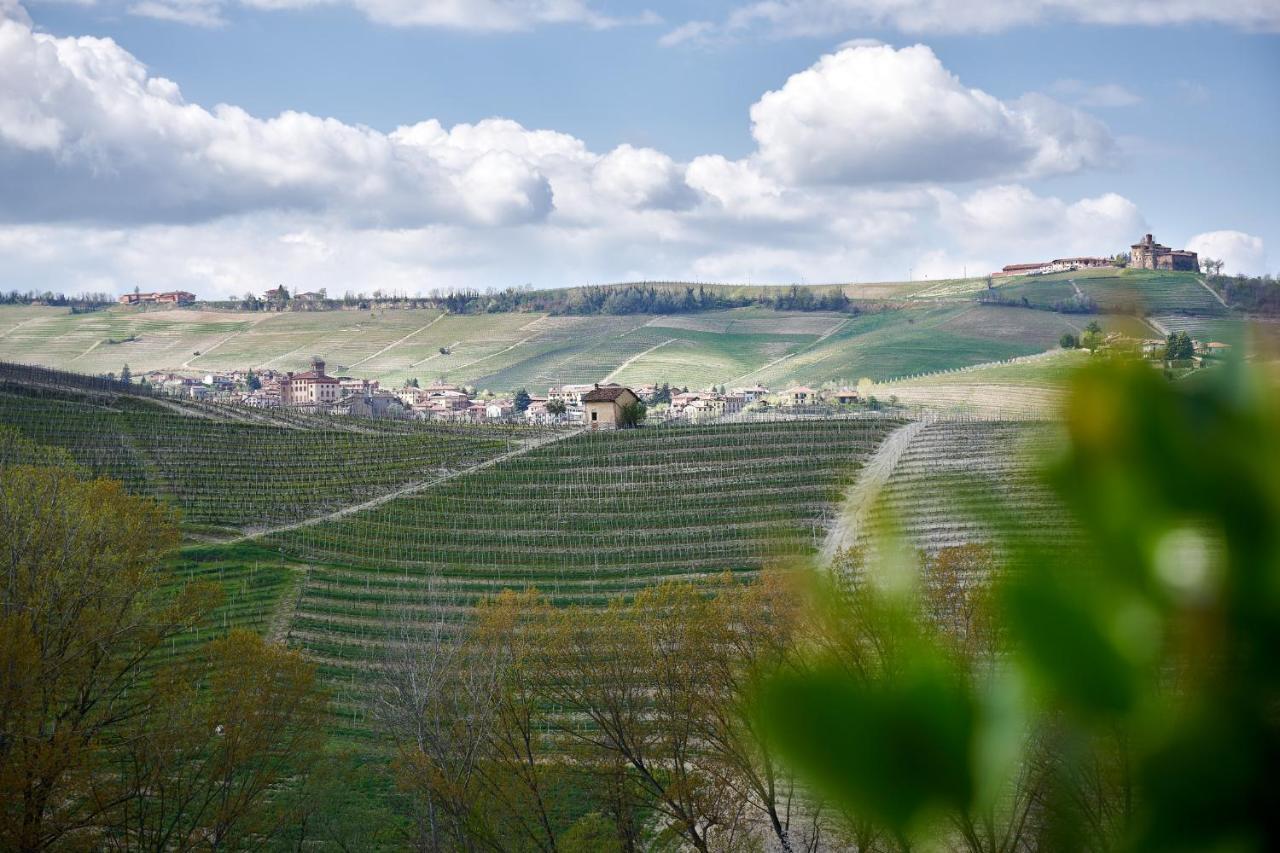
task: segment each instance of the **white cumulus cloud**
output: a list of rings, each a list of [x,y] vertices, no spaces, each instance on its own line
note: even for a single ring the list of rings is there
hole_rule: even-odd
[[[376,23],[396,27],[428,27],[483,32],[505,32],[525,30],[544,24],[575,24],[601,29],[624,25],[657,23],[658,17],[648,10],[624,17],[608,15],[587,0],[134,0],[123,5],[129,14],[201,26],[218,26],[226,23],[226,11],[233,6],[272,11],[339,5],[349,6]]]
[[[1157,26],[1211,23],[1247,30],[1280,31],[1280,6],[1272,0],[970,0],[962,4],[944,0],[758,0],[736,7],[716,29],[729,33],[759,31],[772,36],[827,36],[867,27],[888,28],[911,34],[997,32],[1028,25],[1066,23],[1124,26]],[[703,27],[699,35],[707,38],[711,29]]]
[[[12,0],[0,3],[0,146],[0,286],[63,291],[186,288],[205,296],[239,294],[281,281],[344,290],[498,287],[529,282],[550,286],[635,277],[739,281],[900,280],[910,271],[949,276],[1019,260],[1117,251],[1146,229],[1136,205],[1117,194],[1075,200],[1036,193],[1020,177],[1073,171],[1103,161],[1110,138],[1094,119],[1038,94],[1007,102],[963,85],[924,46],[899,50],[865,41],[849,45],[760,99],[752,113],[758,149],[737,160],[712,151],[684,163],[657,149],[624,144],[598,153],[573,135],[494,117],[448,127],[431,118],[386,132],[298,111],[262,118],[234,105],[190,104],[175,82],[152,75],[142,62],[109,39],[60,37],[34,32]]]
[[[752,128],[762,160],[789,180],[814,183],[852,183],[922,181],[959,181],[984,178],[1039,176],[1070,172],[1107,162],[1114,144],[1105,126],[1091,116],[1035,93],[1008,103],[980,90],[965,87],[924,44],[896,50],[886,45],[850,47],[822,58],[811,68],[790,77],[781,89],[767,93],[751,108]]]
[[[1263,239],[1237,230],[1219,230],[1195,235],[1187,243],[1187,248],[1198,253],[1202,259],[1207,258],[1224,261],[1224,273],[1233,274],[1258,275],[1268,271],[1266,267],[1267,258]]]

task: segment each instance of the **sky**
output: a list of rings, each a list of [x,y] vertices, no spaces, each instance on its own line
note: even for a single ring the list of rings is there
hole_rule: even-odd
[[[882,281],[980,275],[1008,263],[1123,251],[1144,234],[1225,261],[1228,273],[1280,271],[1280,4],[1272,0],[971,0],[962,6],[942,0],[212,0],[0,0],[0,289],[113,292],[182,288],[206,298],[259,292],[278,284],[305,290],[424,293],[459,288],[547,287],[634,280],[758,283]]]

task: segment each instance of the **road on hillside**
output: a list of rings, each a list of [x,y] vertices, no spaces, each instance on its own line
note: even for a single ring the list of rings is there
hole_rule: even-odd
[[[838,552],[857,546],[869,512],[881,490],[892,474],[903,453],[925,424],[921,421],[912,421],[891,432],[861,469],[854,483],[847,489],[838,515],[829,531],[820,553],[820,565],[826,569],[831,566]]]

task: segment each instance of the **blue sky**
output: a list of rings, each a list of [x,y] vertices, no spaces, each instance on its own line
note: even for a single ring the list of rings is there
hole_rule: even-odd
[[[1114,252],[1151,230],[1164,242],[1223,258],[1239,272],[1275,271],[1280,254],[1280,34],[1280,10],[1257,0],[976,1],[955,21],[938,0],[803,0],[627,4],[571,0],[171,0],[59,2],[0,3],[0,201],[0,287],[113,290],[180,285],[207,295],[261,290],[277,281],[336,289],[545,286],[637,278],[745,281],[876,280],[953,275],[1061,254]]]

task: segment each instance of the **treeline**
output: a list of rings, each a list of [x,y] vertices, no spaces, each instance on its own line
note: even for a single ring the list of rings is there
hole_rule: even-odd
[[[1252,313],[1275,316],[1280,314],[1280,281],[1268,273],[1261,276],[1211,276],[1207,280],[1223,297],[1231,306]]]
[[[1050,304],[1034,302],[1025,295],[1016,298],[1010,297],[995,289],[991,288],[978,294],[977,300],[980,304],[1030,308],[1041,310],[1050,310],[1058,313],[1071,314],[1097,314],[1100,310],[1100,306],[1092,296],[1074,295],[1064,300],[1057,300]],[[1119,309],[1111,313],[1137,313],[1137,308]]]
[[[89,292],[70,296],[50,291],[25,291],[12,290],[6,293],[0,292],[0,304],[11,305],[29,305],[36,304],[77,309],[97,309],[114,304],[116,300],[111,294],[97,292]]]
[[[592,285],[554,290],[535,290],[514,287],[487,292],[471,289],[434,291],[424,297],[378,291],[369,294],[346,292],[342,297],[297,299],[277,290],[274,299],[263,299],[248,293],[241,299],[207,303],[239,310],[290,310],[294,311],[389,308],[437,308],[456,314],[512,313],[527,312],[571,315],[679,314],[753,306],[792,311],[827,311],[857,313],[858,309],[840,287],[816,288],[795,285],[784,288],[755,288],[674,284],[637,283],[616,285]]]

